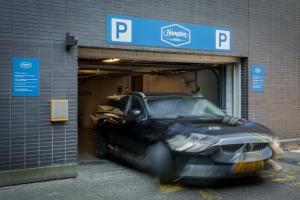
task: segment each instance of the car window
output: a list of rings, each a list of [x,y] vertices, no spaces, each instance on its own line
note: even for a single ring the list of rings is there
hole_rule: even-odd
[[[137,97],[133,96],[132,99],[131,107],[130,110],[140,110],[141,112],[141,114],[139,116],[145,117],[145,111],[143,107],[141,102]]]
[[[148,109],[149,113],[152,117],[165,118],[174,118],[189,117],[193,117],[209,119],[218,119],[224,117],[225,113],[216,106],[207,100],[203,98],[193,97],[170,97],[166,98],[164,97],[162,98],[150,98],[146,99],[146,105]]]
[[[105,104],[114,108],[116,108],[122,111],[122,112],[126,112],[127,106],[128,101],[129,97],[123,97],[122,99],[118,100],[109,100],[107,104]]]

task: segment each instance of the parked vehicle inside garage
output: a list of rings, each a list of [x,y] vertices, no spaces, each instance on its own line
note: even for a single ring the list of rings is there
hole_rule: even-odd
[[[111,96],[107,98],[108,102],[104,105],[98,106],[98,111],[90,116],[96,126],[97,144],[97,157],[102,158],[111,155],[121,158],[137,168],[142,169],[160,177],[161,183],[172,182],[181,180],[210,179],[245,176],[267,169],[272,158],[279,154],[280,148],[273,132],[266,127],[255,122],[229,116],[201,95],[197,93],[150,93],[134,92],[126,95]]]

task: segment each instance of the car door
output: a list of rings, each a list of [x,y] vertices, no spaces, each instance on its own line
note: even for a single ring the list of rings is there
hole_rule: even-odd
[[[105,131],[104,131],[109,144],[116,146],[120,146],[120,141],[123,139],[120,137],[123,137],[125,129],[125,124],[124,117],[128,111],[131,97],[129,96],[125,96],[127,97],[124,97],[118,101],[117,100],[113,100],[108,103],[108,105],[123,112],[123,113],[124,114],[119,116],[121,117],[117,118],[112,117],[112,120],[107,121],[105,125]],[[109,114],[114,114],[113,111]]]
[[[143,102],[138,97],[134,96],[130,99],[130,104],[128,112],[126,121],[123,127],[122,126],[123,131],[119,133],[120,139],[119,143],[121,148],[123,148],[131,152],[136,154],[140,154],[144,152],[146,145],[144,141],[143,132],[144,134],[144,125],[147,119],[146,111]]]

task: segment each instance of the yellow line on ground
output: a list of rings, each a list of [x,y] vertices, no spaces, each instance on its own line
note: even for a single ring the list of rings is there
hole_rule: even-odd
[[[183,186],[175,184],[173,186],[173,184],[171,185],[160,185],[160,192],[163,193],[170,193],[177,192],[185,190],[185,188]]]
[[[294,186],[300,187],[300,182],[297,182],[295,183],[290,184]]]
[[[206,200],[222,200],[222,198],[220,194],[214,190],[212,189],[208,189],[208,188],[206,189],[201,189],[200,192],[201,196]]]
[[[272,181],[279,182],[284,182],[296,179],[296,176],[289,176],[291,175],[287,176],[284,178],[276,178],[272,179]]]
[[[155,184],[157,184],[161,193],[170,193],[182,191],[186,189],[186,188],[179,184],[161,184],[159,180],[156,177],[155,182]]]

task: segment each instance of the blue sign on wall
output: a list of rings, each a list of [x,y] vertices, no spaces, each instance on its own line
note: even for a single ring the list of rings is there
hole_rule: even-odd
[[[195,25],[168,21],[155,20],[131,17],[108,15],[107,18],[107,42],[111,43],[135,45],[176,48],[191,49],[209,51],[231,51],[231,45],[232,41],[231,36],[231,30],[227,28]]]
[[[257,93],[261,93],[264,92],[264,66],[262,65],[252,65],[252,91]]]
[[[13,58],[12,75],[12,96],[39,96],[39,60],[34,58]]]

